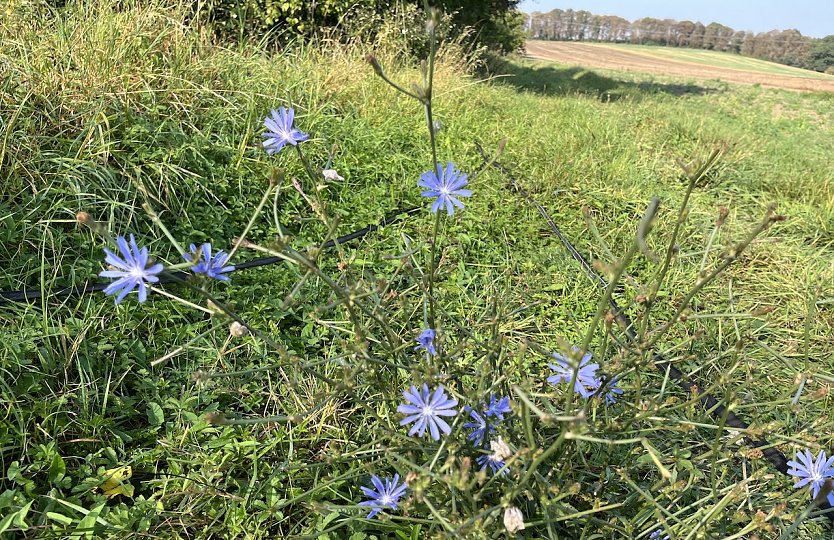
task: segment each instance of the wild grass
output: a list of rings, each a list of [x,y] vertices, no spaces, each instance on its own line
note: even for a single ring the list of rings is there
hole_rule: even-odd
[[[344,313],[319,309],[331,300],[321,280],[309,279],[295,303],[283,303],[301,274],[289,264],[236,273],[233,286],[211,289],[250,323],[280,343],[299,366],[317,362],[318,378],[296,369],[257,338],[230,338],[227,321],[156,295],[143,304],[96,295],[0,306],[0,517],[7,536],[210,537],[414,538],[451,536],[496,537],[504,534],[497,508],[514,503],[530,518],[529,538],[646,537],[653,524],[668,524],[676,538],[778,537],[792,526],[810,501],[754,451],[727,440],[713,418],[650,367],[622,384],[627,393],[618,408],[589,407],[591,423],[539,470],[535,488],[466,476],[461,436],[436,469],[421,464],[413,495],[390,519],[366,521],[358,503],[368,475],[420,458],[420,451],[397,428],[396,401],[409,372],[369,372],[380,378],[325,405],[302,422],[220,425],[205,420],[208,413],[244,419],[303,414],[357,367]],[[304,173],[289,153],[269,158],[260,147],[261,122],[271,108],[292,104],[311,139],[304,149],[316,164],[333,152],[333,165],[345,179],[322,190],[341,234],[364,226],[400,207],[421,204],[416,180],[431,164],[420,105],[392,92],[363,60],[371,46],[328,42],[270,51],[257,44],[219,45],[177,8],[146,4],[115,10],[102,1],[56,14],[34,3],[14,3],[0,30],[0,289],[55,289],[89,280],[101,270],[103,241],[75,222],[76,212],[87,211],[116,234],[135,231],[163,263],[179,263],[179,257],[140,206],[148,199],[174,236],[227,247],[243,229],[278,166],[288,179]],[[628,249],[650,196],[662,199],[649,247],[660,252],[670,236],[685,188],[679,164],[702,160],[716,144],[728,149],[694,194],[673,265],[654,312],[668,318],[703,266],[757,223],[771,203],[787,218],[753,243],[737,263],[704,291],[657,349],[784,451],[831,449],[834,309],[834,140],[830,135],[834,101],[831,96],[727,86],[696,86],[682,93],[678,84],[514,63],[489,82],[467,73],[454,49],[446,49],[437,68],[434,108],[439,121],[438,152],[470,172],[482,165],[474,140],[493,148],[506,137],[506,163],[588,257],[613,266]],[[451,339],[500,352],[500,370],[475,375],[476,346],[448,360],[477,388],[523,388],[538,407],[558,417],[563,396],[545,383],[547,358],[530,352],[527,339],[552,349],[582,341],[600,298],[532,207],[510,190],[506,178],[491,169],[475,179],[465,213],[449,222],[440,257],[440,298]],[[415,268],[399,266],[410,240],[430,237],[434,219],[427,214],[397,223],[321,259],[321,271],[366,285],[376,277],[396,275],[395,332],[409,345],[422,317]],[[250,241],[271,245],[279,235],[273,215],[287,228],[297,249],[304,250],[329,234],[296,191],[284,186],[249,233]],[[632,312],[657,266],[637,258],[616,294]],[[394,79],[408,88],[420,70],[378,43],[375,51]],[[105,497],[101,486],[111,470],[129,466],[134,494]],[[615,371],[628,363],[613,343],[596,334],[591,349]],[[825,518],[803,521],[793,533],[808,539],[831,536]],[[644,445],[594,442],[645,438],[672,479],[663,478]],[[542,422],[534,436],[550,443],[564,424]],[[721,207],[730,209],[725,224],[710,242]],[[529,436],[521,429],[512,443],[523,449]],[[185,299],[206,306],[198,294],[177,290]],[[518,470],[524,472],[529,455],[519,452]],[[444,499],[436,485],[456,485]],[[436,515],[426,511],[425,501],[442,506]]]

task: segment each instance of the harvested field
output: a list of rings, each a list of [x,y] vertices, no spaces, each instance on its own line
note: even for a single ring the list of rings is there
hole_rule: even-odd
[[[685,60],[670,58],[666,55],[656,55],[642,47],[630,51],[630,47],[602,44],[529,40],[526,45],[527,54],[533,58],[592,68],[614,69],[702,80],[719,80],[731,83],[752,85],[757,84],[767,87],[806,91],[834,92],[834,76],[828,76],[814,72],[773,64],[773,71],[785,71],[781,74],[764,72],[761,67],[764,62],[750,58],[751,68],[747,69],[710,65],[708,56],[700,61]],[[710,51],[702,51],[711,54],[721,54],[736,59],[746,60],[746,58],[725,53],[714,53]]]

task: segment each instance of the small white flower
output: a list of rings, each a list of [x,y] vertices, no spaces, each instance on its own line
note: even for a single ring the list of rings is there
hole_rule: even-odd
[[[507,445],[500,436],[496,439],[490,441],[490,445],[492,452],[491,459],[495,461],[505,461],[512,456],[512,452],[508,445]]]
[[[517,531],[525,529],[525,525],[523,519],[523,515],[518,507],[509,507],[505,509],[503,520],[506,530],[510,533],[516,533]]]
[[[322,169],[322,174],[325,179],[329,181],[341,181],[345,179],[337,173],[339,172],[334,169]]]

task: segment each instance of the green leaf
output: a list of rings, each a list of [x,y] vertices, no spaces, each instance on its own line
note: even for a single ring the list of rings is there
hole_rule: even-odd
[[[28,529],[28,525],[26,524],[24,520],[28,512],[34,501],[34,499],[32,499],[19,510],[16,514],[16,516],[13,522],[16,526],[22,529]]]
[[[331,512],[324,517],[319,523],[317,527],[319,531],[323,531],[332,521],[341,515],[337,512]]]
[[[73,521],[73,519],[69,517],[59,513],[53,512],[46,512],[45,514],[48,519],[55,521],[63,525],[70,525]]]
[[[94,534],[95,525],[101,511],[105,504],[102,502],[97,506],[90,510],[87,514],[78,524],[70,538],[77,539],[83,536],[92,537]]]
[[[53,458],[49,468],[48,477],[48,481],[53,484],[60,481],[64,476],[66,472],[66,467],[65,463],[63,459],[60,455],[56,453]]]
[[[9,465],[7,471],[7,478],[11,481],[15,481],[20,473],[20,465],[19,461],[12,461]]]
[[[11,525],[12,520],[17,516],[17,511],[4,517],[0,522],[0,534],[6,531]]]
[[[162,407],[158,403],[154,402],[148,403],[147,412],[148,419],[151,425],[156,426],[161,426],[164,422],[164,413]]]

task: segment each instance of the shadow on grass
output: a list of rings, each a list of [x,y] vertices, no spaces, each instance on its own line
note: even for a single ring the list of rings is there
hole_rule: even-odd
[[[497,83],[513,87],[520,91],[526,91],[548,96],[583,94],[596,97],[602,101],[614,101],[627,97],[633,99],[649,94],[663,93],[676,96],[713,94],[720,92],[720,89],[688,84],[629,81],[607,77],[583,67],[555,66],[544,63],[524,63],[497,58],[492,58],[489,64],[489,68]]]

